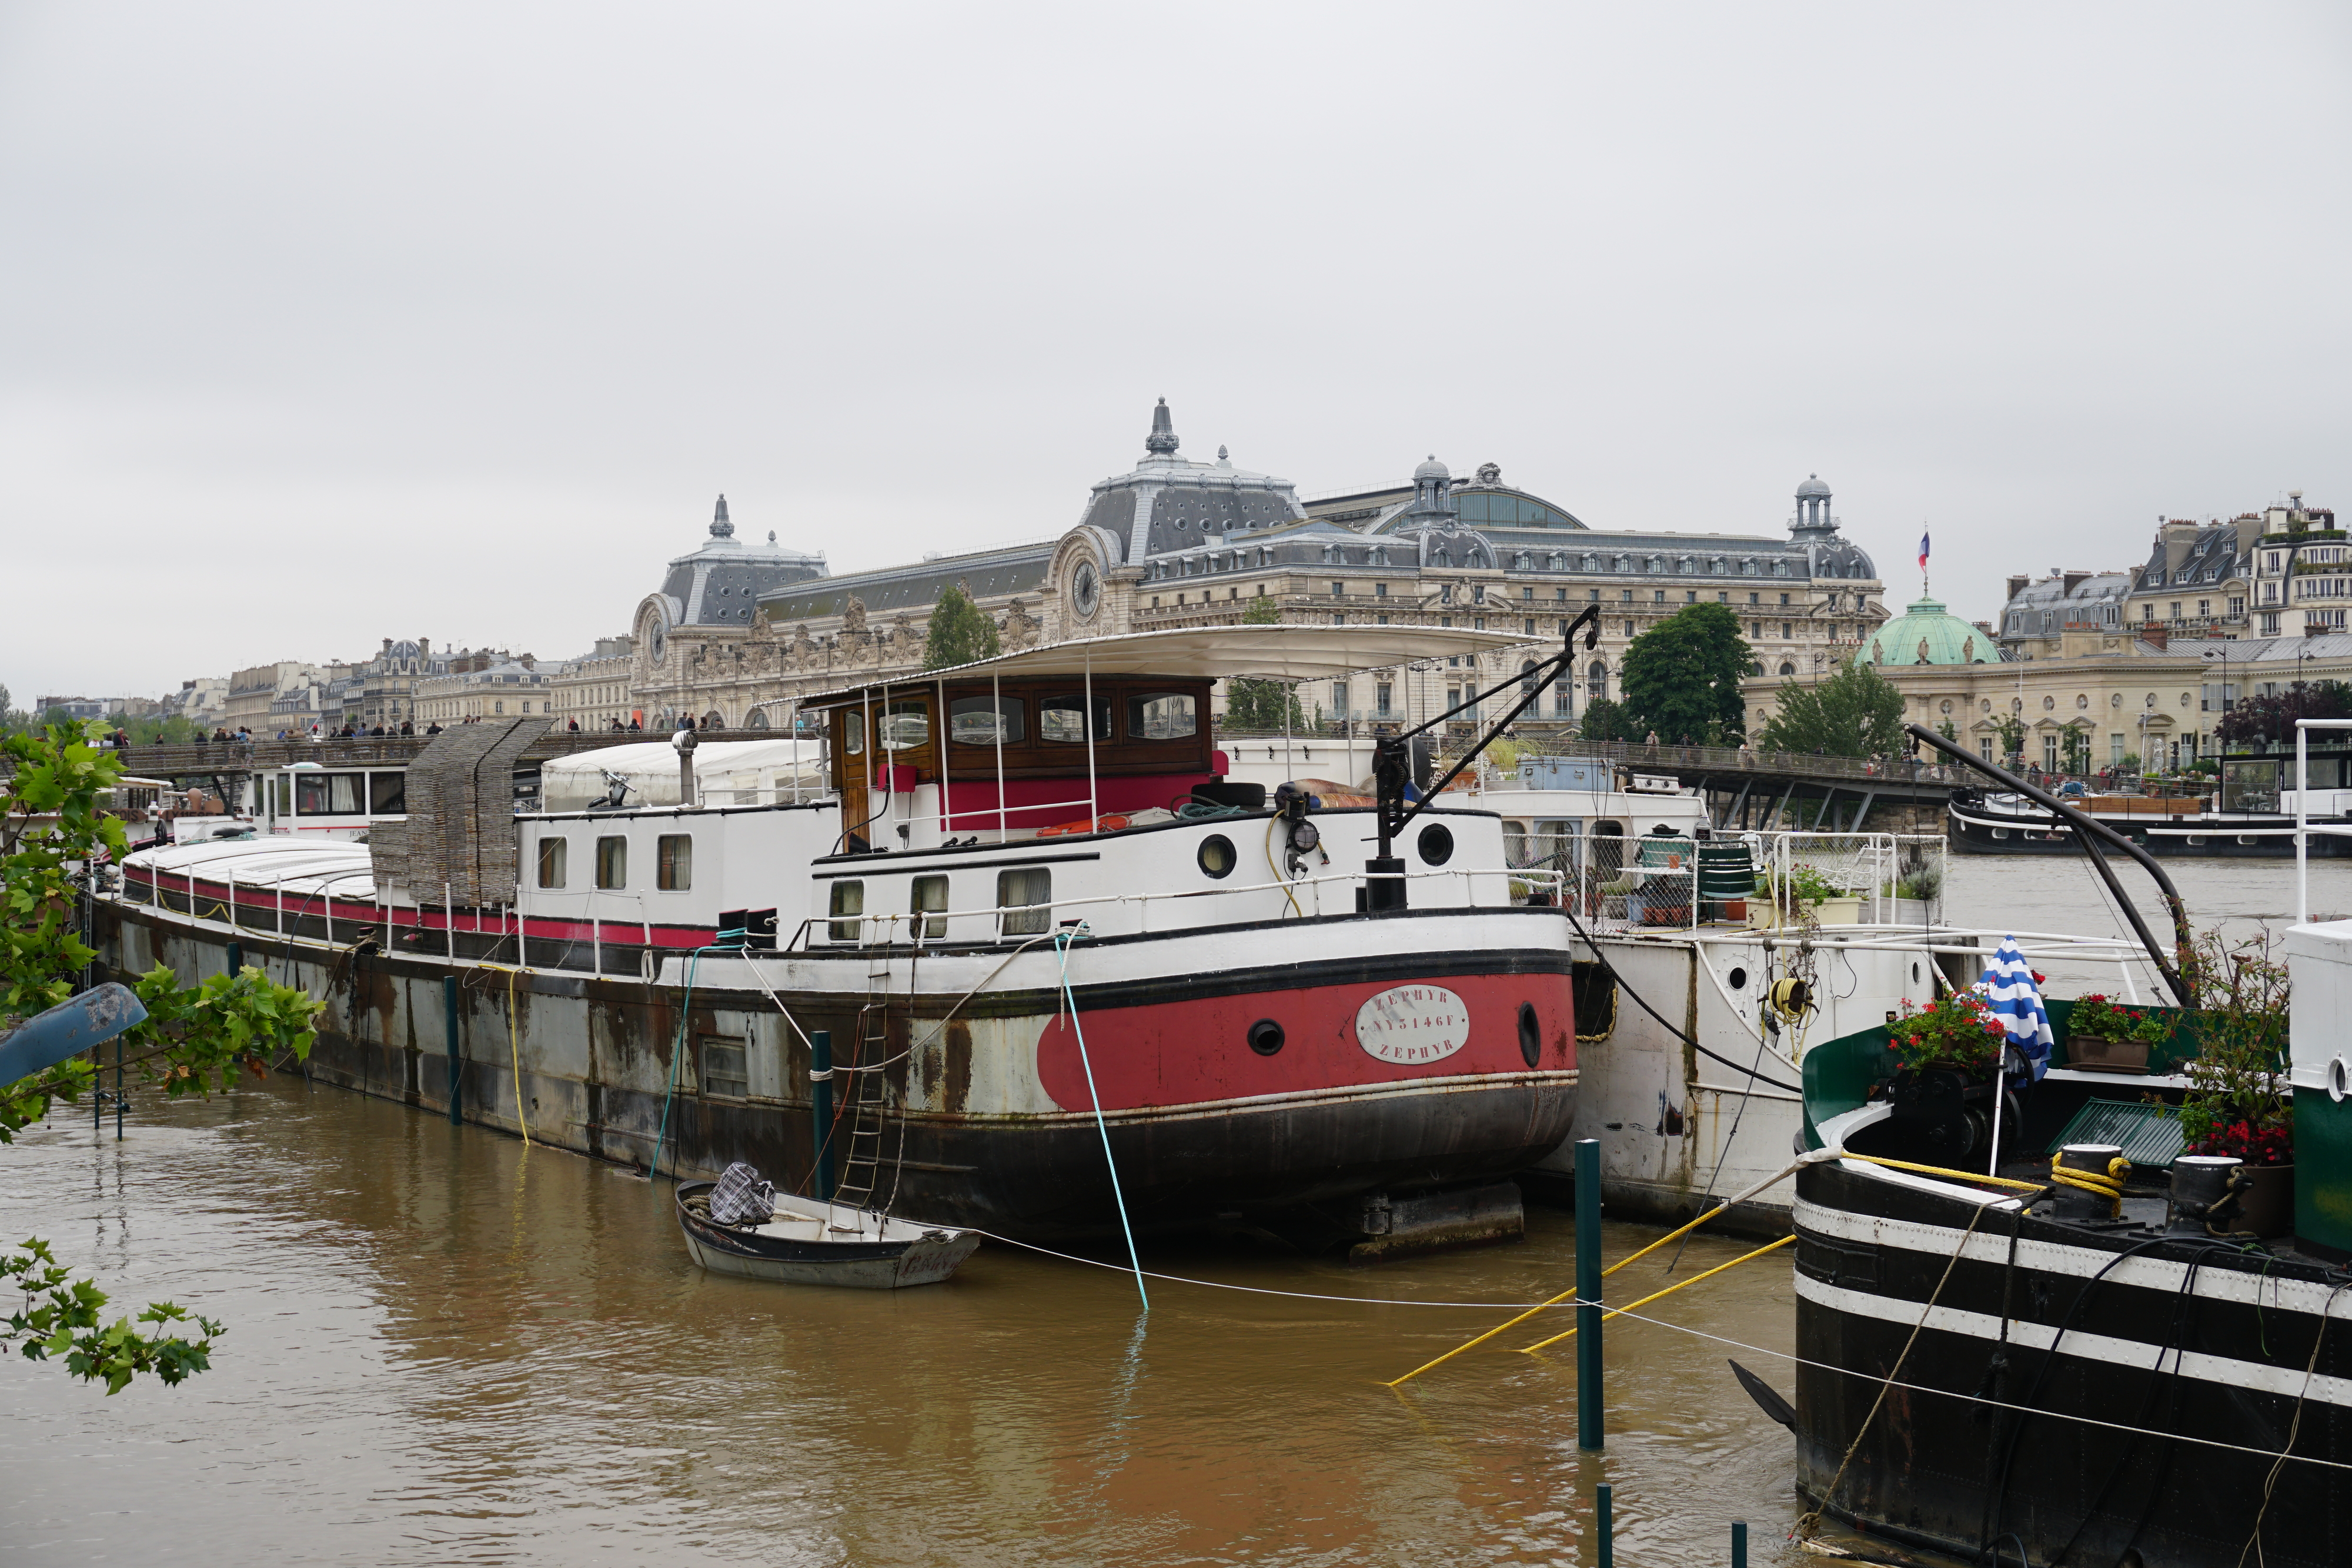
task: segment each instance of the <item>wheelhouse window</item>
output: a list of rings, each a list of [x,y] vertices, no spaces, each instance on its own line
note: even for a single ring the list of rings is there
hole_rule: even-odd
[[[865,723],[863,712],[852,710],[843,714],[843,744],[845,754],[859,755],[865,751]]]
[[[890,704],[877,726],[882,747],[885,751],[898,751],[919,748],[928,743],[929,733],[929,705],[919,701],[902,701]]]
[[[305,771],[295,774],[296,814],[300,815],[364,815],[362,799],[364,775],[357,773],[328,773]]]
[[[374,772],[369,776],[370,813],[377,816],[404,814],[404,773],[399,771]]]
[[[657,889],[663,891],[686,891],[691,889],[693,840],[690,834],[660,835],[656,841],[657,859],[656,874]]]
[[[539,841],[537,858],[537,885],[543,889],[562,889],[567,885],[568,838],[558,836],[542,838]]]
[[[1076,693],[1045,697],[1039,703],[1041,738],[1048,742],[1081,744],[1087,740],[1085,695]],[[1094,740],[1108,741],[1111,738],[1111,700],[1107,695],[1097,695],[1094,699]]]
[[[601,890],[617,890],[626,886],[628,840],[622,836],[606,836],[598,838],[596,845],[596,887]]]
[[[1025,740],[1025,719],[1023,703],[1018,698],[977,696],[953,699],[950,705],[950,737],[958,744],[983,746],[1014,745]]]
[[[1051,873],[1047,867],[1010,869],[1000,873],[997,886],[1001,936],[1020,936],[1044,934],[1051,930]]]
[[[864,888],[862,881],[835,881],[830,889],[828,914],[832,917],[827,927],[829,939],[837,942],[856,942],[859,937],[860,918],[864,912]]]
[[[919,941],[938,941],[946,937],[949,881],[946,875],[928,875],[912,878],[911,909],[915,938]]]
[[[1131,695],[1128,701],[1128,736],[1129,739],[1161,740],[1191,737],[1197,731],[1194,698],[1191,694],[1150,693]]]

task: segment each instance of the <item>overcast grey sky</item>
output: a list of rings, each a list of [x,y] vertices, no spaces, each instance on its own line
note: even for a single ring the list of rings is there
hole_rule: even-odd
[[[0,678],[16,693],[148,694],[265,659],[362,657],[388,634],[568,655],[616,631],[727,492],[739,529],[825,551],[838,571],[1068,527],[1095,479],[1129,466],[1163,393],[1187,446],[1324,490],[1401,478],[1432,450],[1462,472],[1482,461],[1601,527],[1777,532],[1797,482],[1818,470],[1900,601],[1922,522],[1935,529],[1937,592],[1971,619],[1993,613],[2004,574],[2142,558],[2158,515],[2225,516],[2296,489],[2352,510],[2345,373],[2352,316],[2352,15],[2343,5],[929,5],[10,4],[0,11]]]

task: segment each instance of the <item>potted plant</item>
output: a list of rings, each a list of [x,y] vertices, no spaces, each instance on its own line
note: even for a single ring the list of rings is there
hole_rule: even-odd
[[[1801,862],[1791,865],[1785,875],[1768,869],[1759,882],[1778,925],[1801,924],[1810,919],[1816,924],[1855,924],[1853,915],[1843,920],[1822,913],[1825,905],[1839,902],[1859,911],[1859,899],[1844,898],[1836,885],[1814,867]]]
[[[1933,1145],[1943,1163],[1956,1163],[1977,1155],[1990,1140],[1995,1075],[2006,1030],[1982,997],[1970,990],[1946,994],[1923,1009],[1904,999],[1899,1014],[1888,1023],[1889,1044],[1899,1064],[1885,1092],[1895,1119],[1910,1124],[1916,1135]]]
[[[2274,957],[2268,934],[2230,944],[2210,931],[2184,955],[2184,967],[2194,980],[2200,1006],[2192,1019],[2199,1053],[2181,1069],[2189,1084],[2179,1113],[2188,1153],[2237,1157],[2252,1178],[2240,1225],[2259,1237],[2290,1232],[2294,1222],[2293,1101],[2287,1065],[2289,977],[2285,964]]]
[[[2150,1047],[2169,1034],[2170,1026],[2162,1017],[2116,1003],[2103,993],[2091,993],[2074,1002],[2068,1018],[2066,1046],[2068,1066],[2100,1071],[2145,1073]]]

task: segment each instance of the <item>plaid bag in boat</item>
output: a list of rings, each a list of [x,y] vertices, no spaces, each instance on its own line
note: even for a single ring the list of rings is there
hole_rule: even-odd
[[[723,1225],[764,1224],[772,1218],[774,1189],[754,1166],[738,1161],[727,1167],[709,1196],[709,1211],[713,1220]]]

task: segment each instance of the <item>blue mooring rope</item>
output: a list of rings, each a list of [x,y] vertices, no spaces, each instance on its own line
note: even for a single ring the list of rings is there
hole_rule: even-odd
[[[1060,977],[1078,1046],[1108,1166],[1142,1308],[1149,1312],[1149,1299],[1107,1129],[1083,1034],[1083,1029],[1066,971],[1070,942],[1090,934],[1083,921],[1074,928],[1055,932],[1055,944],[1060,954]]]
[[[690,1022],[691,995],[700,956],[712,948],[697,948],[691,952],[680,1012],[680,1021],[673,1050],[673,1059],[656,1145],[648,1169],[648,1182],[657,1179],[660,1155],[666,1139],[667,1121],[674,1097],[679,1062],[685,1051],[687,1032]]]

